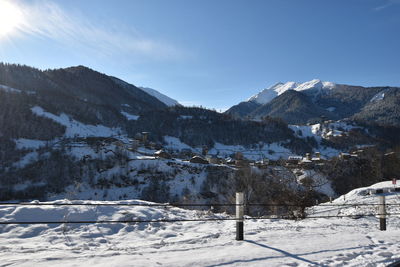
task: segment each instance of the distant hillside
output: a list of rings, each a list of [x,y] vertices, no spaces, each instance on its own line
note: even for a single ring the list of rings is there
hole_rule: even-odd
[[[348,118],[359,112],[366,105],[370,102],[373,97],[386,87],[363,87],[359,86],[339,85],[328,94],[322,95],[314,100],[316,103],[323,108],[332,110],[340,118]]]
[[[372,98],[361,110],[361,111],[354,115],[353,118],[358,121],[365,123],[373,122],[378,125],[383,126],[400,126],[400,88],[388,88],[381,91]]]
[[[292,131],[288,127],[286,123],[280,120],[270,118],[261,122],[247,121],[238,120],[227,115],[201,108],[191,108],[179,106],[175,106],[164,112],[150,111],[145,113],[137,120],[130,123],[134,127],[139,131],[150,131],[154,137],[161,140],[164,135],[179,137],[183,142],[193,146],[206,145],[212,145],[216,142],[233,145],[247,145],[257,143],[261,141],[266,142],[276,142],[295,138]]]
[[[117,78],[108,76],[83,66],[43,71],[31,67],[9,64],[0,64],[0,97],[2,114],[11,114],[0,118],[0,133],[4,137],[13,139],[20,138],[47,140],[63,136],[64,127],[70,124],[69,120],[76,124],[81,123],[88,125],[99,125],[118,128],[121,132],[133,137],[137,132],[147,131],[151,133],[151,137],[161,141],[165,135],[181,138],[189,144],[194,145],[210,144],[217,142],[228,144],[248,144],[263,141],[273,142],[295,138],[286,124],[271,119],[262,123],[254,122],[244,122],[214,111],[198,108],[185,108],[181,106],[169,107],[155,97],[132,85]],[[44,112],[47,117],[59,116],[52,120],[41,116]],[[79,136],[79,132],[74,132]]]
[[[271,101],[250,113],[250,117],[259,119],[264,116],[276,117],[284,120],[290,124],[303,124],[309,122],[316,122],[320,121],[322,116],[326,118],[332,119],[336,118],[335,114],[324,109],[315,104],[308,96],[303,93],[294,90],[290,90],[285,92]]]
[[[254,101],[244,101],[246,102],[241,102],[238,104],[231,107],[226,113],[239,118],[244,118],[261,106],[263,106],[262,105]]]
[[[366,87],[345,85],[328,82],[322,82],[319,80],[314,80],[300,84],[292,82],[284,83],[279,83],[269,88],[263,90],[248,100],[233,106],[225,112],[236,117],[243,118],[258,119],[265,116],[278,117],[283,119],[287,122],[293,124],[302,124],[316,121],[322,119],[353,119],[365,124],[400,127],[400,118],[398,110],[399,96],[398,92],[400,88],[390,87]]]
[[[149,110],[160,109],[165,109],[167,106],[156,98],[148,94],[136,87],[132,85],[125,87],[117,83],[110,77],[82,66],[74,67],[63,69],[41,71],[30,67],[17,65],[5,64],[0,64],[0,85],[6,86],[15,89],[14,92],[21,92],[14,97],[25,103],[19,107],[26,110],[35,105],[43,107],[48,111],[57,114],[63,113],[68,114],[78,121],[91,124],[101,124],[109,126],[119,126],[124,124],[125,118],[120,112],[123,111],[135,114]],[[0,91],[7,92],[6,90],[0,88]]]

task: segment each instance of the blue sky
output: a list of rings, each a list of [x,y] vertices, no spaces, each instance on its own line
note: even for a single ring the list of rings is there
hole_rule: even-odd
[[[118,77],[136,85],[154,88],[186,105],[200,105],[218,110],[227,108],[278,82],[294,81],[303,82],[316,78],[332,82],[369,86],[387,85],[400,86],[400,0],[150,0],[62,0],[0,0],[14,6],[19,18],[13,30],[1,35],[1,17],[0,22],[0,61],[30,65],[41,69],[85,65],[101,72]]]

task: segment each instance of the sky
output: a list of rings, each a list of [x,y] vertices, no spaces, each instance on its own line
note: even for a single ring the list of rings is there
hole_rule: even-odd
[[[23,64],[43,69],[84,65],[103,73],[115,76],[135,85],[154,88],[186,105],[202,106],[220,111],[247,99],[258,92],[278,82],[296,81],[303,82],[314,79],[339,83],[366,86],[400,86],[400,0],[196,0],[0,0],[0,61]]]

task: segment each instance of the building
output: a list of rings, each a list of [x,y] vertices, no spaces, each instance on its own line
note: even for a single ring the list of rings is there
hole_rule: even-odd
[[[299,164],[299,162],[304,158],[301,156],[289,156],[287,162],[290,164]]]

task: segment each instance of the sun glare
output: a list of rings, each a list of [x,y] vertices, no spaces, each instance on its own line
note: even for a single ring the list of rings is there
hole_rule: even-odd
[[[22,21],[22,14],[18,7],[5,0],[0,0],[0,38],[4,36],[8,35],[14,31],[19,25]]]

